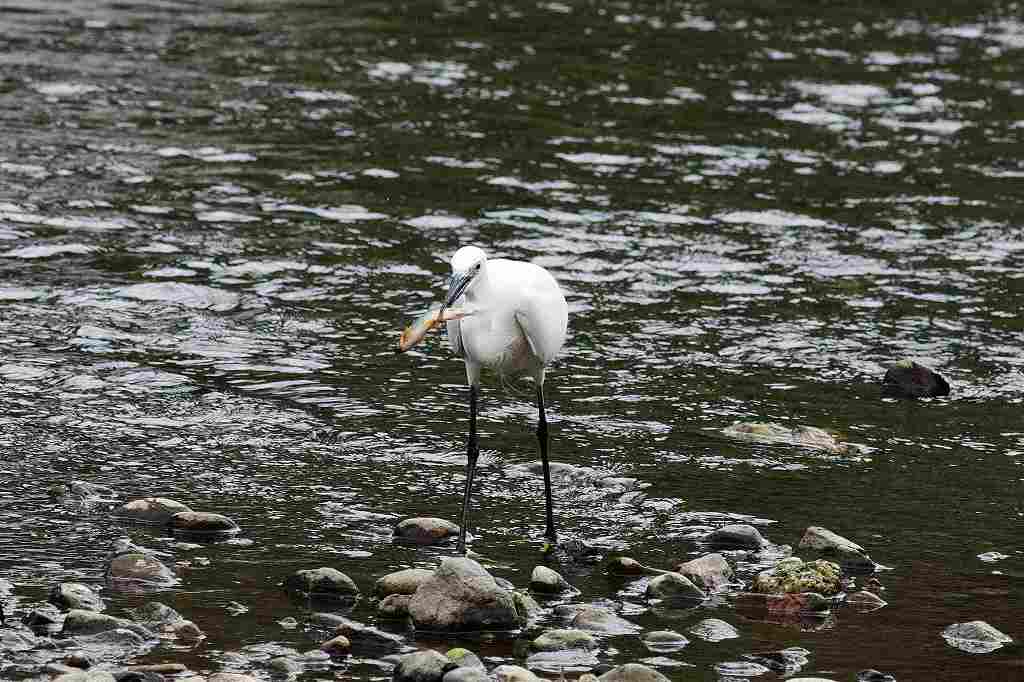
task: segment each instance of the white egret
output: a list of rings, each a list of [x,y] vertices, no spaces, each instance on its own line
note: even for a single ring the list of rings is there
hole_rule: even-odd
[[[484,251],[474,245],[459,248],[451,260],[452,273],[447,296],[441,311],[462,301],[472,314],[464,318],[447,322],[449,342],[453,350],[464,359],[469,392],[470,421],[467,449],[467,470],[457,551],[465,554],[465,540],[472,485],[479,452],[476,423],[481,370],[485,368],[496,373],[503,384],[522,376],[532,377],[535,383],[538,412],[537,434],[543,471],[546,503],[546,536],[552,545],[556,544],[548,451],[548,432],[543,391],[546,367],[561,349],[566,339],[569,306],[554,277],[545,269],[532,263],[503,259],[488,260]]]

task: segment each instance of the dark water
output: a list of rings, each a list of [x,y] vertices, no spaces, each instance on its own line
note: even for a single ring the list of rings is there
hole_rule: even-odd
[[[409,355],[393,355],[394,338],[409,317],[440,297],[450,254],[463,243],[542,264],[559,277],[571,306],[570,341],[548,378],[554,459],[636,479],[645,496],[581,483],[556,485],[557,516],[563,533],[665,568],[700,551],[693,538],[730,520],[754,521],[772,541],[795,545],[807,525],[824,525],[863,544],[882,565],[888,607],[865,615],[844,607],[818,629],[755,621],[721,601],[686,612],[648,605],[638,587],[609,580],[595,567],[568,573],[587,603],[609,600],[645,629],[683,629],[710,615],[734,623],[742,638],[713,644],[697,640],[659,663],[672,679],[718,679],[714,666],[753,651],[796,645],[812,651],[805,673],[847,680],[870,666],[907,680],[1006,680],[1024,677],[1019,647],[973,656],[945,645],[942,627],[980,617],[1020,641],[1024,636],[1024,449],[1022,157],[1024,24],[1018,3],[598,3],[32,2],[15,0],[0,13],[0,568],[26,608],[59,579],[102,584],[105,549],[126,531],[102,510],[56,504],[45,491],[52,484],[77,478],[113,486],[124,499],[158,494],[235,517],[244,533],[231,543],[195,546],[141,528],[126,529],[134,541],[169,553],[183,584],[151,596],[104,591],[114,613],[155,596],[197,622],[209,635],[197,648],[163,646],[143,660],[182,661],[195,671],[244,670],[267,677],[260,660],[279,647],[315,648],[314,635],[276,623],[306,613],[276,586],[293,569],[335,565],[369,591],[375,578],[398,567],[429,566],[453,550],[392,546],[390,526],[407,515],[457,516],[463,480],[466,393],[463,369],[437,334]],[[525,585],[542,545],[543,497],[539,479],[512,466],[535,459],[531,403],[485,388],[473,549],[495,574]],[[816,425],[866,448],[859,457],[731,441],[720,430],[737,420]],[[951,380],[951,398],[911,403],[879,398],[883,363],[906,355],[933,366]],[[601,662],[614,664],[653,657],[633,636],[602,639]],[[305,678],[388,677],[388,668],[360,658]],[[511,642],[469,642],[492,663],[516,661]],[[373,605],[364,600],[352,616],[374,623]],[[232,600],[250,607],[238,616],[224,609]]]

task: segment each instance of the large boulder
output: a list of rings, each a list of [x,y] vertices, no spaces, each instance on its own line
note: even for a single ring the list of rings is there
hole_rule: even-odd
[[[413,595],[421,584],[434,575],[432,570],[418,568],[409,568],[390,573],[383,576],[376,581],[374,591],[376,595],[382,598],[395,594],[404,595]]]
[[[329,567],[322,567],[314,569],[299,570],[285,578],[283,585],[286,591],[296,594],[318,599],[351,599],[359,594],[359,589],[350,577],[336,569]]]
[[[98,593],[86,584],[71,582],[65,582],[54,586],[49,593],[48,601],[64,610],[79,609],[100,612],[105,609],[105,605]]]
[[[119,519],[137,523],[159,525],[166,525],[174,514],[185,511],[192,511],[187,505],[168,498],[156,497],[148,497],[130,501],[114,509],[112,514]]]
[[[950,387],[947,381],[940,375],[933,370],[908,359],[903,359],[888,365],[886,373],[883,378],[881,392],[884,397],[911,398],[933,397],[949,395]]]
[[[702,556],[681,564],[677,567],[677,572],[690,580],[694,584],[705,591],[712,591],[729,583],[733,577],[733,571],[729,564],[721,554],[713,553]]]
[[[498,586],[493,577],[479,564],[471,559],[458,557],[444,559],[434,575],[419,587],[409,603],[409,613],[415,626],[419,629],[441,631],[510,629],[515,627],[520,620],[512,592]]]
[[[877,568],[877,564],[872,560],[861,546],[825,528],[812,526],[807,528],[797,548],[815,551],[836,561],[847,570],[859,572],[872,572]]]
[[[808,563],[794,556],[780,561],[773,569],[761,572],[755,578],[751,587],[752,592],[771,594],[813,592],[828,596],[835,595],[841,591],[841,578],[840,567],[835,563],[820,559]]]

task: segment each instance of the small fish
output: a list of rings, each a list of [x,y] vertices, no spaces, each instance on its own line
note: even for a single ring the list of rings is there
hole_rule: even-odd
[[[443,314],[439,318],[440,307],[435,307],[420,316],[402,332],[398,342],[398,352],[406,352],[420,342],[432,328],[443,322],[458,320],[471,314],[471,312],[461,308],[446,307]]]

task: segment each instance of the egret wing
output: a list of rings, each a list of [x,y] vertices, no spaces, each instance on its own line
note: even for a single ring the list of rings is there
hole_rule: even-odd
[[[446,322],[448,341],[453,352],[460,357],[465,357],[461,334],[461,320],[450,320]]]
[[[567,304],[559,289],[549,291],[533,292],[523,298],[515,315],[516,321],[522,330],[534,355],[544,364],[549,363],[561,349],[566,339],[568,316]]]

